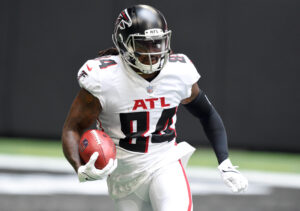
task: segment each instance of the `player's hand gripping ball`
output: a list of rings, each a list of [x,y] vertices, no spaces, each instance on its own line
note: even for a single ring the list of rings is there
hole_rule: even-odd
[[[91,157],[94,152],[98,152],[100,154],[95,162],[95,167],[98,169],[103,169],[108,163],[111,158],[115,161],[116,155],[116,147],[112,139],[104,132],[99,130],[93,129],[94,130],[89,130],[85,132],[82,136],[80,140],[79,149],[79,153],[82,160],[86,163],[90,160]]]

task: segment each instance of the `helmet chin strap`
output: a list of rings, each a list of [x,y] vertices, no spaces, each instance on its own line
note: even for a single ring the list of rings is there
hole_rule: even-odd
[[[157,71],[160,71],[162,66],[162,62],[164,61],[165,56],[158,59],[158,61],[154,64],[152,64],[151,57],[151,55],[148,55],[148,57],[150,65],[145,64],[141,62],[140,62],[138,58],[136,58],[135,63],[136,67],[143,73],[146,74],[151,74]]]
[[[160,61],[157,62],[157,63],[149,65],[144,64],[137,60],[136,61],[136,65],[139,70],[143,73],[148,74],[155,73],[153,72],[159,71],[160,63]]]

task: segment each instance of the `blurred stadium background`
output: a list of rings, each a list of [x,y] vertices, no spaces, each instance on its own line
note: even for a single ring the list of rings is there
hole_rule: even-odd
[[[108,1],[92,0],[54,1],[20,0],[0,0],[0,71],[0,156],[0,170],[0,210],[69,210],[69,205],[74,204],[78,209],[95,210],[109,210],[113,208],[100,208],[96,203],[108,201],[106,196],[82,196],[64,192],[29,193],[2,191],[7,177],[20,179],[39,174],[74,176],[70,171],[60,173],[56,171],[52,172],[47,169],[23,169],[19,159],[11,163],[6,160],[7,156],[19,154],[37,156],[56,157],[63,160],[60,148],[60,136],[63,123],[71,103],[79,89],[76,78],[78,69],[88,59],[96,57],[99,50],[113,46],[111,36],[114,21],[121,10],[130,5],[142,3],[151,5],[163,12],[172,31],[172,47],[174,51],[187,54],[193,62],[202,76],[198,84],[207,94],[223,118],[228,133],[229,143],[235,163],[247,169],[287,172],[296,177],[300,172],[300,130],[298,129],[300,116],[299,74],[300,64],[300,30],[299,26],[300,12],[300,0],[238,0],[164,1],[114,0]],[[299,210],[300,204],[297,199],[300,195],[298,184],[281,186],[276,183],[272,188],[258,193],[253,190],[253,194],[239,196],[226,194],[222,192],[202,194],[194,194],[195,210]],[[200,149],[190,162],[194,165],[212,166],[216,164],[212,152],[206,149],[209,145],[201,129],[200,123],[183,109],[179,109],[177,128],[179,140],[186,140]],[[250,171],[249,176],[260,189],[263,183],[256,182]],[[281,175],[282,180],[295,181],[286,175]],[[200,177],[209,184],[216,183]],[[48,177],[42,181],[51,181]],[[90,204],[86,207],[79,204]],[[40,185],[34,182],[35,187]]]

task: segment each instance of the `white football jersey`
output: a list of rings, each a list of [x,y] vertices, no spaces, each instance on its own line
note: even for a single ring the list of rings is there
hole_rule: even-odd
[[[196,69],[188,57],[182,54],[174,54],[170,56],[169,61],[156,77],[150,82],[141,77],[124,62],[122,60],[120,56],[106,56],[87,61],[81,68],[78,73],[78,79],[80,86],[88,91],[97,98],[98,98],[102,107],[102,111],[98,119],[98,128],[105,131],[114,141],[117,147],[118,168],[109,178],[108,182],[110,192],[113,197],[121,197],[131,192],[140,184],[146,180],[148,172],[154,171],[161,166],[180,158],[193,151],[192,147],[180,145],[183,150],[177,150],[180,148],[175,146],[176,134],[175,126],[176,120],[176,114],[178,106],[182,100],[190,97],[192,85],[198,81],[200,77]]]

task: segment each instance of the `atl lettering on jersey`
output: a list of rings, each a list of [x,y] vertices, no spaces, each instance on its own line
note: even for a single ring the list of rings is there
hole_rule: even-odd
[[[159,98],[154,98],[144,99],[134,100],[135,103],[132,109],[132,111],[139,110],[141,108],[143,110],[154,109],[157,107],[155,106],[160,106],[162,108],[170,106],[170,104],[167,104],[164,96]]]

